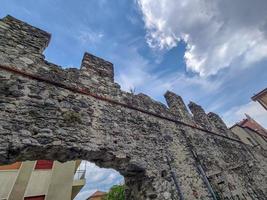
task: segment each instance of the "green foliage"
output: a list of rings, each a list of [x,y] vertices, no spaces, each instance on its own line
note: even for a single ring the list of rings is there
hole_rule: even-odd
[[[113,186],[104,198],[103,200],[125,200],[125,186],[123,185],[116,185],[114,186]]]
[[[81,117],[82,116],[78,113],[73,111],[68,111],[64,113],[63,114],[63,118],[66,123],[80,123],[82,122]]]

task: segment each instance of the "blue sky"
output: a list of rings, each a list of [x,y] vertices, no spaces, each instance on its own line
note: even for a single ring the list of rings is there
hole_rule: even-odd
[[[105,0],[84,0],[74,1],[52,0],[41,1],[31,0],[24,1],[16,0],[1,0],[0,17],[10,14],[15,17],[47,31],[53,35],[49,46],[45,51],[46,59],[64,67],[79,67],[84,52],[87,51],[114,63],[115,69],[115,79],[125,91],[134,88],[136,93],[145,93],[157,100],[165,102],[163,96],[166,90],[171,90],[182,96],[187,104],[191,100],[200,104],[208,111],[218,112],[230,126],[244,117],[244,113],[248,113],[267,128],[267,113],[256,103],[251,101],[250,97],[267,86],[267,0],[247,0],[204,1],[198,0],[115,0],[111,1]],[[114,183],[120,179],[114,178]],[[90,165],[92,170],[96,166]],[[85,187],[92,189],[92,185]]]

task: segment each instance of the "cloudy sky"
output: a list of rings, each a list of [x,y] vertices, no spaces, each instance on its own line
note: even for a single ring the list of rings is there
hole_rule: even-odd
[[[143,92],[164,103],[163,93],[167,90],[171,90],[182,96],[187,104],[191,100],[201,105],[208,111],[213,111],[219,113],[229,125],[241,120],[246,112],[267,128],[267,115],[261,106],[249,99],[254,94],[267,87],[267,0],[261,0],[127,0],[81,0],[77,1],[51,0],[29,0],[25,1],[15,0],[1,0],[0,17],[9,14],[52,33],[52,39],[49,46],[45,52],[46,59],[65,67],[79,67],[84,52],[87,51],[115,63],[115,79],[125,91],[134,88],[136,93]],[[99,175],[88,171],[88,180],[106,180],[113,184],[121,181],[120,177],[111,175],[115,171],[104,171],[99,173],[104,177],[94,177]],[[87,185],[84,190],[108,189],[104,182],[100,185]],[[99,172],[98,168],[91,164],[87,168]]]
[[[90,195],[98,190],[104,191],[108,191],[112,185],[116,185],[123,184],[124,182],[124,178],[116,171],[112,169],[105,169],[97,167],[94,163],[90,163],[85,161],[83,161],[78,169],[82,170],[86,169],[86,185],[76,197],[75,200],[86,200]],[[76,174],[74,178],[78,178],[79,174]]]

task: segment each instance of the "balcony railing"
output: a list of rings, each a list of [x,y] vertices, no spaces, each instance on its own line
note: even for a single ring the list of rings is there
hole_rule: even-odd
[[[75,174],[74,176],[74,180],[78,180],[85,179],[85,176],[86,170],[80,170],[78,169]]]
[[[80,165],[76,171],[74,176],[74,180],[80,180],[85,179],[86,169],[86,162],[83,161]]]

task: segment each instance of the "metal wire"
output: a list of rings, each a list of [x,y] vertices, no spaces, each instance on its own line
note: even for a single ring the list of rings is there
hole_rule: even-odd
[[[176,123],[190,127],[196,129],[203,131],[209,134],[211,134],[231,140],[245,144],[240,140],[239,140],[222,135],[206,129],[196,125],[183,122],[169,117],[163,116],[153,112],[145,110],[129,104],[119,102],[115,100],[105,97],[99,95],[91,92],[86,88],[70,86],[63,84],[63,83],[47,79],[43,77],[26,72],[15,68],[2,65],[0,65],[0,69],[26,77],[31,79],[40,81],[71,91],[75,93],[78,93],[93,97],[93,98],[113,104],[128,108],[129,109],[137,111],[159,118]]]
[[[179,197],[180,200],[184,200],[184,197],[181,191],[178,180],[173,170],[172,169],[169,157],[167,155],[166,157],[167,163],[170,169],[171,175],[174,181],[176,189],[178,193]]]

